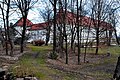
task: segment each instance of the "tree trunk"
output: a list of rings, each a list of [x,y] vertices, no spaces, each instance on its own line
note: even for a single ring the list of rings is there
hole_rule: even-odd
[[[26,22],[27,16],[23,16],[23,27],[22,36],[20,48],[20,52],[23,53],[24,49],[25,42],[23,41],[25,41],[25,37],[26,27]]]
[[[113,31],[109,30],[109,34],[108,41],[108,46],[112,45],[111,44],[112,32]]]
[[[80,52],[81,48],[80,50],[81,44],[81,35],[82,27],[79,32],[79,27],[81,26],[78,26],[81,25],[81,19],[82,21],[81,17],[82,7],[82,0],[80,0],[80,7],[78,7],[78,5],[79,1],[77,0],[77,20],[76,18],[77,22],[77,36],[78,44],[77,42],[78,46],[78,66],[80,63],[80,56],[81,50]],[[79,8],[80,10],[80,14],[79,13]],[[80,16],[80,19],[79,18],[79,14]],[[79,25],[79,20],[80,22],[80,23]],[[80,35],[79,36],[79,34],[80,34]]]
[[[57,13],[56,8],[56,2],[58,1],[54,0],[54,20],[53,33],[53,53],[55,53],[56,49],[56,11]]]
[[[60,58],[63,58],[64,57],[63,46],[63,38],[64,40],[63,36],[64,38],[62,28],[63,28],[62,24],[60,24],[59,31],[60,31],[59,40],[59,45],[60,49],[59,47],[60,52],[59,50],[60,54]]]
[[[96,50],[95,55],[99,54],[98,53],[99,47],[99,31],[100,33],[99,29],[101,22],[100,24],[101,16],[102,5],[101,7],[102,4],[102,1],[100,0],[98,0],[97,5],[98,9],[97,12],[97,18],[98,20],[96,28]]]
[[[106,40],[105,40],[107,44],[107,46],[110,46],[109,38],[108,34],[108,30],[106,28]]]
[[[47,31],[46,36],[46,41],[45,45],[48,46],[48,44],[50,36],[50,31]]]
[[[67,35],[65,36],[66,48],[65,50],[66,54],[66,64],[68,64],[68,54],[67,43]]]
[[[10,0],[8,0],[7,9],[6,18],[7,30],[8,40],[8,44],[10,44],[10,48],[11,50],[10,54],[12,57],[13,54],[13,50],[14,52],[13,47],[13,42],[11,41],[10,34],[10,29],[11,25],[9,28],[9,12],[10,4]]]
[[[8,39],[6,26],[5,18],[4,9],[2,8],[5,8],[0,6],[0,8],[2,12],[3,21],[4,23],[5,35],[4,47],[3,47],[5,50],[7,56],[8,54],[8,48],[7,41]],[[4,4],[5,3],[1,4],[4,5]]]
[[[98,53],[99,47],[99,28],[97,28],[96,31],[96,50],[95,55],[99,54]]]
[[[63,20],[64,18],[64,31],[65,43],[65,47],[66,59],[66,64],[68,64],[68,52],[67,45],[68,47],[67,43],[67,39],[66,28],[66,17],[67,5],[67,0],[65,0],[65,10],[63,18],[64,16]]]
[[[87,35],[87,39],[85,44],[85,48],[84,59],[84,64],[86,61],[86,57],[88,44],[89,37],[90,33],[89,35],[90,31],[90,26],[89,26]]]
[[[73,29],[75,29],[73,25],[73,22],[72,24],[71,35],[71,49],[73,50],[74,38],[74,34],[75,30]]]
[[[78,4],[78,0],[77,1],[77,20],[76,18],[77,22],[77,40],[78,52],[78,66],[80,63],[80,48],[79,35],[79,13]]]
[[[120,57],[119,55],[116,66],[113,77],[115,80],[120,80],[120,73],[119,75],[120,71]]]
[[[116,41],[119,46],[120,44],[119,40],[117,36],[117,31],[115,30],[114,29],[115,33]]]
[[[5,47],[6,55],[8,55],[8,46],[7,39],[5,39]],[[6,35],[6,37],[7,37],[7,36]]]
[[[48,19],[47,17],[48,24],[46,30],[47,30],[46,37],[46,41],[45,45],[48,46],[48,44],[50,37],[50,26],[51,28],[50,23],[50,14],[48,12]]]

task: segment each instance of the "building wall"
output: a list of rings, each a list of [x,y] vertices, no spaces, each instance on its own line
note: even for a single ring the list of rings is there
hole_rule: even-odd
[[[43,30],[37,30],[29,31],[30,37],[29,41],[30,40],[39,40],[40,39],[45,41],[46,37],[46,30],[45,29]]]
[[[79,27],[82,28],[81,38],[81,42],[84,43],[86,42],[87,38],[88,37],[88,43],[89,42],[95,41],[96,34],[95,29],[91,28],[90,27],[90,31],[88,29],[87,27]],[[40,39],[45,41],[46,39],[46,31],[47,33],[46,29],[42,29],[44,30],[36,30],[28,31],[28,29],[26,33],[30,35],[30,39],[27,41],[30,42],[34,40],[39,40]],[[66,25],[67,36],[69,44],[71,41],[71,26],[70,25]],[[53,26],[51,27],[50,38],[49,43],[53,43]],[[21,33],[22,32],[22,28],[20,27],[15,28]],[[104,32],[100,35],[104,38],[106,37],[106,32]],[[60,32],[57,28],[56,35],[59,36],[60,34]],[[77,44],[77,38],[76,36],[75,41]],[[89,38],[88,36],[88,33],[89,31],[90,33],[89,34]],[[77,33],[75,31],[75,33],[77,37]],[[21,35],[16,35],[19,36]],[[107,33],[109,33],[108,31]]]
[[[22,30],[24,29],[21,26],[17,26],[15,28],[19,33],[17,33],[16,37],[21,37],[21,35],[20,34],[22,34]],[[28,30],[26,30],[26,34],[29,34],[29,31]],[[29,29],[30,27],[27,27],[26,29]],[[20,34],[19,33],[20,33]]]

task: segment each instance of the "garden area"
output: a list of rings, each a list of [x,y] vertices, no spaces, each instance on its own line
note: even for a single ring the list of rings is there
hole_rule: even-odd
[[[2,0],[0,3],[0,22],[0,76],[0,80],[114,80],[112,79],[120,80],[120,32],[119,28],[120,24],[120,13],[119,15],[120,9],[120,0]]]
[[[68,64],[65,64],[65,58],[62,58],[62,59],[58,57],[56,60],[52,59],[49,58],[49,55],[52,50],[52,46],[51,45],[47,46],[38,46],[28,45],[27,47],[29,51],[25,52],[19,59],[8,63],[4,61],[4,67],[9,64],[8,71],[8,72],[12,72],[12,73],[15,77],[20,78],[27,76],[37,77],[37,80],[111,80],[113,76],[117,61],[118,57],[120,53],[120,48],[116,46],[113,46],[109,47],[110,51],[110,55],[106,54],[106,49],[100,49],[98,55],[94,55],[93,53],[88,53],[86,56],[86,61],[84,64],[83,59],[83,53],[81,53],[81,63],[79,66],[77,63],[77,55],[69,55],[69,60]],[[2,62],[2,59],[1,60]]]

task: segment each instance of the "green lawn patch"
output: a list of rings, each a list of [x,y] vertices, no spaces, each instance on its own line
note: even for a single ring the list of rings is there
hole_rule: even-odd
[[[36,52],[37,51],[43,51],[41,52],[52,50],[52,45],[44,46],[34,46],[30,45],[28,46],[31,50]]]
[[[28,46],[32,51],[32,52],[24,54],[17,63],[12,66],[10,70],[11,71],[15,74],[13,75],[17,75],[19,77],[24,76],[33,75],[41,80],[52,80],[57,77],[62,78],[64,80],[70,80],[70,77],[72,76],[70,76],[65,73],[58,70],[47,67],[46,59],[47,55],[47,54],[51,49],[52,51],[52,46],[34,46],[30,45]],[[73,80],[73,75],[72,78]]]
[[[53,48],[50,47],[52,46],[30,46],[32,45],[28,46],[33,52],[28,53],[24,54],[21,58],[17,63],[18,64],[14,64],[11,69],[14,74],[15,75],[19,76],[19,77],[23,75],[24,76],[33,75],[43,80],[48,80],[51,78],[47,75],[48,73],[46,72],[53,72],[51,70],[47,69],[46,63],[45,60],[46,55],[47,51],[48,51]]]
[[[17,63],[12,66],[10,70],[15,74],[13,75],[19,75],[17,76],[25,75],[23,76],[33,75],[40,79],[41,80],[57,80],[57,78],[60,78],[62,80],[81,80],[79,79],[83,80],[84,78],[83,76],[79,76],[79,74],[76,74],[63,72],[59,70],[53,69],[55,68],[48,67],[48,63],[47,65],[46,60],[48,54],[46,54],[52,50],[52,46],[51,45],[47,46],[34,46],[30,45],[28,46],[31,50],[31,52],[29,52],[23,55]],[[110,53],[111,53],[113,57],[112,58],[108,58],[104,60],[103,61],[105,62],[94,64],[89,64],[88,68],[92,68],[90,70],[95,67],[97,66],[101,66],[111,63],[109,64],[114,64],[117,60],[116,55],[118,56],[120,53],[120,47],[116,47],[118,46],[114,47],[109,47]],[[90,75],[94,77],[98,77],[98,80],[100,80],[102,76],[108,78],[109,78],[113,75],[112,74],[100,71],[94,71],[96,72],[91,72],[87,75]],[[103,49],[99,49],[99,54],[102,54],[107,53],[107,49],[105,48],[101,48]],[[87,52],[93,53],[96,50],[94,49],[87,49]],[[81,71],[83,71],[82,69]],[[86,70],[87,72],[87,69]]]
[[[120,54],[120,47],[118,46],[111,46],[107,47],[103,47],[99,48],[98,53],[99,54],[105,54],[109,52],[114,55],[118,54],[116,55]],[[94,54],[96,50],[96,48],[87,48],[87,53],[93,53]],[[83,48],[81,48],[81,52],[84,53],[85,51],[85,49]]]

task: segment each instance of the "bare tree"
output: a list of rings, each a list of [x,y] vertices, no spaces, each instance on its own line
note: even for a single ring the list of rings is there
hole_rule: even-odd
[[[8,55],[8,44],[10,44],[10,48],[11,50],[10,54],[12,57],[13,53],[13,50],[14,46],[11,38],[10,31],[9,19],[10,15],[9,12],[10,14],[10,0],[4,0],[0,2],[1,4],[0,3],[0,7],[2,14],[2,19],[4,24],[5,34],[5,38],[3,37],[5,39],[4,43],[5,43],[6,54]]]
[[[68,45],[67,38],[66,25],[66,18],[67,6],[67,0],[65,0],[65,4],[64,2],[65,6],[65,9],[63,18],[64,20],[63,26],[64,25],[63,27],[64,31],[63,32],[65,39],[65,47],[66,59],[66,64],[68,64],[68,46],[67,48]]]
[[[32,0],[34,1],[30,0],[15,0],[13,1],[14,5],[16,5],[20,11],[21,14],[23,19],[23,24],[22,28],[23,26],[22,34],[21,47],[20,52],[23,53],[24,49],[24,47],[23,47],[25,43],[24,40],[25,42],[25,36],[26,32],[25,34],[26,30],[26,21],[28,14],[29,11],[38,0]]]
[[[111,38],[110,37],[112,37],[113,30],[109,30],[111,29],[112,29],[114,28],[110,26],[106,26],[106,29],[100,27],[104,25],[102,25],[103,20],[105,23],[106,21],[110,23],[107,23],[113,26],[115,25],[112,25],[114,21],[112,20],[111,22],[112,17],[111,19],[109,18],[111,14],[111,11],[113,14],[112,9],[116,10],[120,7],[119,6],[118,7],[116,3],[118,2],[113,0],[106,2],[108,1],[100,0],[91,0],[92,6],[91,10],[93,10],[92,16],[94,24],[94,27],[96,28],[94,28],[96,32],[95,35],[96,33],[96,50],[95,54],[98,54],[98,51],[100,43],[101,34],[103,34],[106,30],[106,33],[109,31],[109,35],[108,37],[109,39],[109,46],[110,44],[111,39],[110,41]],[[108,35],[108,34],[105,34],[107,35]]]
[[[52,5],[54,10],[54,14],[53,27],[53,53],[55,53],[56,49],[56,17],[57,9],[56,8],[57,0],[51,1],[53,0],[48,0],[50,1]]]
[[[75,14],[75,5],[76,1],[72,0],[71,1],[71,2],[68,6],[68,10],[69,8],[72,14],[72,18],[73,18],[71,23],[70,21],[71,33],[71,50],[73,50],[73,47],[75,39],[76,33],[75,34],[76,28],[74,25],[76,25],[75,18],[74,20]]]
[[[46,6],[43,11],[43,8],[41,11],[39,8],[39,14],[41,15],[45,22],[47,22],[47,23],[46,32],[47,30],[46,35],[46,41],[45,45],[47,46],[50,39],[50,33],[52,22],[53,15],[52,14],[52,10],[50,6],[50,4],[45,1],[41,1],[44,3],[45,3]]]
[[[114,32],[116,39],[117,44],[120,45],[120,43],[117,36],[117,30],[116,29],[117,23],[120,21],[116,18],[119,16],[115,15],[115,11],[116,13],[119,8],[120,10],[120,6],[117,7],[113,9],[110,9],[110,14],[109,12],[110,20],[111,23],[114,28]],[[109,44],[110,46],[112,34],[113,30],[111,30],[110,32],[109,30],[109,34],[111,37],[109,39]]]
[[[96,50],[95,54],[98,54],[99,45],[100,39],[100,35],[102,31],[102,29],[100,27],[102,23],[101,22],[101,21],[105,21],[107,16],[107,13],[105,11],[105,3],[106,5],[105,1],[101,0],[92,0],[91,3],[92,1],[92,6],[91,11],[92,9],[92,14],[91,15],[93,16],[91,16],[93,19],[94,28],[96,32],[95,31],[96,37]],[[103,30],[103,32],[104,32],[104,31]]]
[[[77,1],[77,15],[76,19],[77,25],[77,39],[78,43],[77,41],[78,49],[78,66],[80,63],[80,56],[81,50],[80,52],[81,42],[81,35],[82,27],[81,29],[79,25],[81,25],[81,21],[82,21],[81,17],[82,7],[82,0],[80,0],[80,7],[79,4],[78,0]],[[80,22],[79,23],[79,21],[80,21]]]

